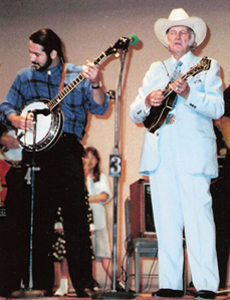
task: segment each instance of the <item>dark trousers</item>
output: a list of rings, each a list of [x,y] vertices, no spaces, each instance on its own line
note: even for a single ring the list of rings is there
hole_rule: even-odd
[[[227,272],[229,255],[230,247],[230,183],[230,177],[226,173],[221,177],[212,183],[210,188],[213,200],[213,210],[216,229],[216,245],[218,264],[220,279],[219,288],[225,288],[226,286]]]
[[[19,289],[19,282],[22,276],[28,287],[28,268],[30,257],[29,245],[30,239],[30,217],[31,187],[28,177],[28,166],[31,166],[32,158],[34,163],[40,170],[35,172],[35,181],[33,231],[32,271],[33,277],[33,289],[52,291],[54,281],[53,250],[52,246],[54,241],[54,223],[58,207],[62,208],[63,225],[65,233],[68,266],[73,285],[79,296],[83,295],[83,289],[90,286],[93,282],[92,277],[92,251],[88,220],[88,206],[86,200],[86,193],[84,181],[84,175],[82,163],[82,147],[77,141],[74,135],[64,134],[57,143],[56,145],[47,151],[38,153],[34,156],[30,153],[24,151],[23,156],[23,162],[16,196],[15,190],[11,193],[9,187],[9,194],[7,194],[7,205],[8,209],[7,224],[8,228],[5,237],[6,244],[0,251],[7,253],[7,260],[4,262],[2,271],[0,271],[0,295],[7,296],[5,291]],[[7,283],[5,276],[7,272],[9,283]],[[1,295],[1,290],[5,293]],[[9,264],[12,267],[8,269]],[[13,277],[13,281],[9,279]]]

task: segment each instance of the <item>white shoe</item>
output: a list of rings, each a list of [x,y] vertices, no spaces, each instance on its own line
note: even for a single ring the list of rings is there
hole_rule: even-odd
[[[60,284],[59,288],[58,288],[54,294],[56,296],[62,296],[67,295],[68,291],[68,279],[64,278],[62,278]]]

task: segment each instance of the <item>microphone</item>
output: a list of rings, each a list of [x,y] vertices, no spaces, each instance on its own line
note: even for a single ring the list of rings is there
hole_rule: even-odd
[[[139,38],[135,35],[131,34],[133,35],[129,35],[129,38],[128,36],[130,43],[130,45],[135,45],[139,42]]]
[[[139,40],[137,36],[135,35],[131,35],[128,37],[120,37],[119,41],[120,43],[120,45],[119,45],[121,49],[125,50],[123,51],[128,51],[129,44],[130,45],[135,45],[137,44]]]
[[[28,111],[28,113],[33,113],[35,115],[41,114],[45,116],[47,116],[51,113],[49,109],[47,108],[43,108],[45,109],[33,109]]]

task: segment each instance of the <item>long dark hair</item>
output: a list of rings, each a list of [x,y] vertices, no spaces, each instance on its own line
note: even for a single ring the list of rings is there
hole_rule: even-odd
[[[85,147],[85,152],[84,157],[85,155],[86,157],[89,152],[92,153],[93,156],[96,157],[97,161],[97,163],[94,168],[93,171],[94,178],[94,182],[95,182],[99,181],[101,172],[100,171],[99,162],[100,164],[100,157],[99,153],[96,148],[92,147],[87,147],[86,149]]]
[[[49,57],[52,50],[56,50],[60,59],[63,64],[65,61],[62,49],[62,44],[61,39],[57,36],[58,35],[51,30],[52,29],[45,28],[43,29],[41,29],[32,33],[29,38],[32,42],[40,45],[43,46],[44,51]]]

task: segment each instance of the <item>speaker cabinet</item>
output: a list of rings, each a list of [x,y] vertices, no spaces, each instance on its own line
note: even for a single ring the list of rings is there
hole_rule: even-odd
[[[149,182],[143,179],[139,179],[139,180],[130,185],[130,234],[132,238],[139,237],[148,237],[155,236],[155,229],[153,213],[152,205],[151,200],[150,186]]]

